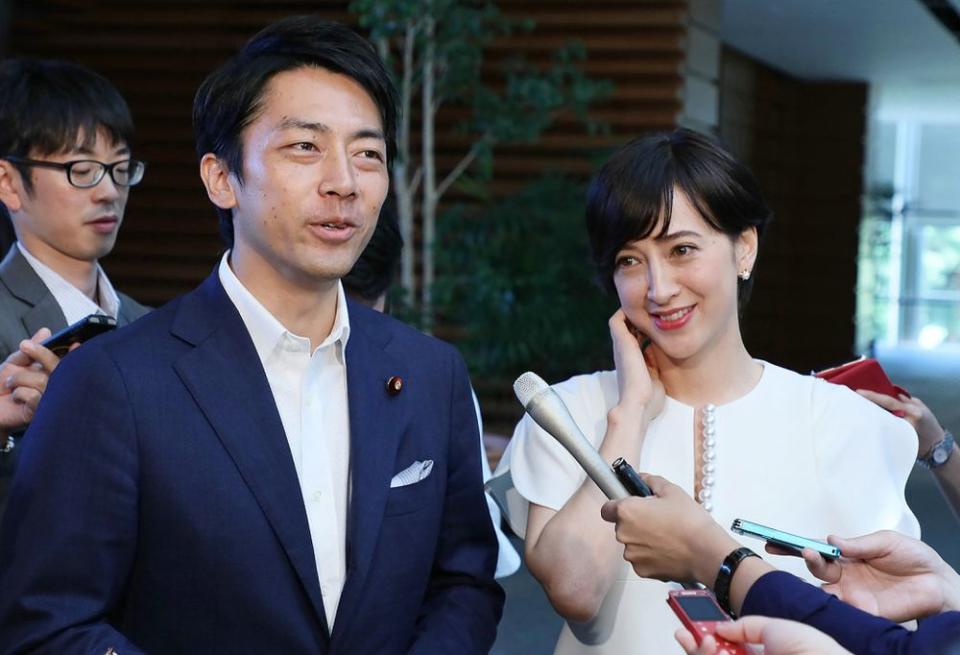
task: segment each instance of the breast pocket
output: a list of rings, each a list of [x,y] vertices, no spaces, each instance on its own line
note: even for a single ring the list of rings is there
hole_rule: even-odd
[[[439,488],[437,482],[439,478],[439,472],[435,470],[429,476],[417,482],[398,487],[390,488],[384,513],[386,517],[413,513],[437,503],[442,503],[443,499],[439,495]]]

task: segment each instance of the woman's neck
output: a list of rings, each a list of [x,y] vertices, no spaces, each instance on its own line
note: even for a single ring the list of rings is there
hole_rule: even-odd
[[[682,403],[693,406],[700,406],[708,404],[725,404],[745,395],[757,385],[764,367],[753,360],[743,344],[739,332],[735,332],[735,338],[728,344],[683,360],[673,360],[660,351],[655,351],[654,355],[658,364],[660,377],[667,395]]]

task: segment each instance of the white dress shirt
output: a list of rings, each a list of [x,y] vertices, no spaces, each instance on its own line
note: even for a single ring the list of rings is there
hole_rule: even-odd
[[[35,257],[18,241],[17,246],[24,257],[51,293],[63,312],[68,326],[92,314],[105,314],[117,319],[119,314],[120,299],[102,268],[97,264],[98,283],[97,281],[98,302],[95,302],[56,272]]]
[[[298,477],[308,521],[328,627],[332,629],[346,574],[346,526],[350,442],[345,351],[350,331],[348,311],[342,285],[338,285],[336,317],[330,334],[311,352],[309,339],[290,332],[246,289],[230,268],[228,251],[221,260],[218,273],[226,293],[237,309],[251,337],[264,369],[286,436]]]

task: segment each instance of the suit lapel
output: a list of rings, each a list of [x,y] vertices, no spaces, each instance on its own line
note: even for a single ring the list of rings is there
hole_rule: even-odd
[[[31,336],[42,327],[47,327],[54,332],[66,327],[66,319],[53,295],[20,252],[15,244],[0,264],[0,278],[13,296],[30,306],[20,317],[28,336]]]
[[[216,432],[262,509],[300,579],[318,617],[328,632],[310,532],[297,475],[283,428],[269,385],[252,341],[242,320],[220,284],[215,272],[196,292],[184,298],[174,322],[173,333],[196,346],[176,363],[176,370]]]
[[[376,546],[392,477],[395,473],[396,454],[406,423],[407,404],[404,394],[389,395],[386,383],[393,375],[405,379],[406,368],[383,349],[390,335],[376,332],[365,314],[371,310],[350,304],[351,334],[347,349],[347,372],[351,451],[350,461],[351,481],[347,552],[347,577],[338,608],[332,640],[342,635],[356,615],[355,607],[363,595],[365,584]]]

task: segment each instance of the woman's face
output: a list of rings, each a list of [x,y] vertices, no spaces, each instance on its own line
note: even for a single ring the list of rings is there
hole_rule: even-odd
[[[682,191],[675,188],[669,232],[659,237],[660,228],[655,229],[650,237],[626,244],[618,254],[613,278],[623,310],[633,325],[646,336],[671,360],[682,361],[701,356],[719,347],[740,342],[737,305],[737,278],[741,271],[751,271],[755,260],[757,241],[755,228],[748,229],[735,239],[715,229],[703,219]]]

